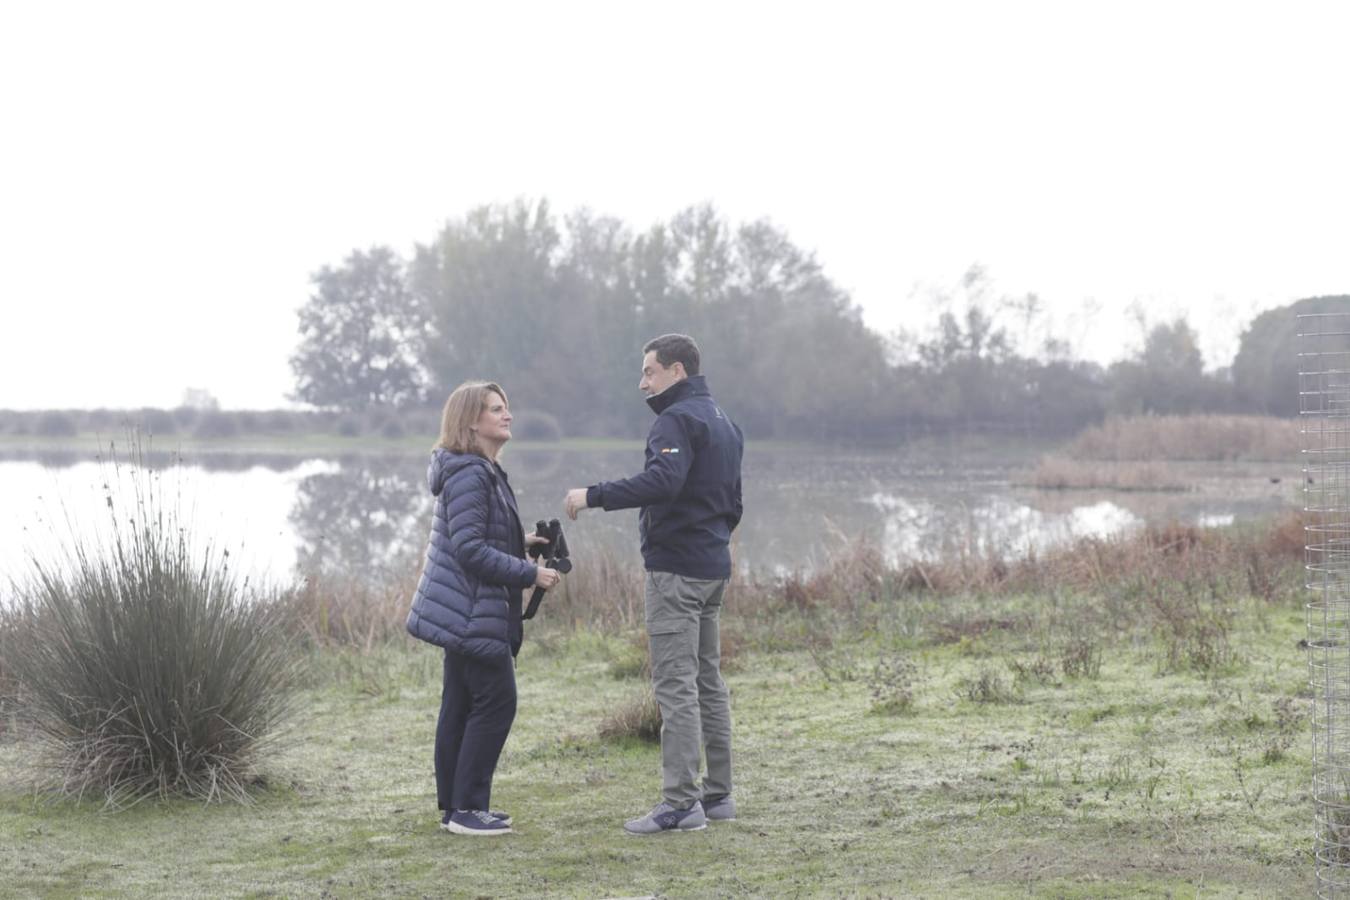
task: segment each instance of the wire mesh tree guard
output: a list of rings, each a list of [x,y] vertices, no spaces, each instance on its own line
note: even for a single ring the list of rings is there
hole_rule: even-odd
[[[1304,467],[1306,585],[1311,594],[1307,607],[1310,678],[1313,697],[1313,785],[1315,816],[1315,868],[1319,897],[1350,897],[1350,310],[1341,313],[1298,316],[1300,418]]]

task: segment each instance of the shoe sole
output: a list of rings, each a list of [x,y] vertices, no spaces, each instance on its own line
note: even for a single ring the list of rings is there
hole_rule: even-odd
[[[644,832],[632,831],[626,828],[623,829],[625,834],[640,837],[681,832],[692,832],[704,830],[708,827],[706,823],[698,826],[683,828],[680,827],[649,832]]]
[[[510,826],[499,829],[477,829],[467,828],[453,822],[441,823],[441,828],[451,833],[469,836],[496,836],[514,833]]]

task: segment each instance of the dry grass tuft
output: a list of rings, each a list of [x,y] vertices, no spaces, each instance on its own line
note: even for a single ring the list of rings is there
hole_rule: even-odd
[[[598,732],[601,739],[610,741],[628,739],[635,739],[651,743],[659,742],[662,722],[660,712],[651,688],[644,688],[636,697],[615,709],[601,724]]]
[[[645,621],[644,591],[645,572],[641,565],[628,562],[608,553],[589,554],[576,560],[572,572],[563,578],[561,584],[548,592],[533,623],[545,628],[559,627],[575,629],[590,628],[609,633],[617,633],[643,628]]]
[[[350,577],[328,574],[312,574],[287,597],[287,621],[292,631],[314,647],[350,647],[368,652],[376,646],[406,636],[405,623],[420,572],[410,574],[383,584],[370,584]]]

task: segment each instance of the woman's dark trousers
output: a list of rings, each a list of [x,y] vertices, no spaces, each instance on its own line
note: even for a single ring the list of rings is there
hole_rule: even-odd
[[[447,813],[456,810],[489,810],[492,777],[516,713],[517,697],[513,663],[510,658],[484,660],[446,650],[445,654],[442,699],[435,740],[435,766],[439,808]]]

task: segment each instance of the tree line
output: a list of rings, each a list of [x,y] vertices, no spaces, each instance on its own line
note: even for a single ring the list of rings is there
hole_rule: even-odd
[[[709,205],[692,207],[643,231],[584,209],[557,216],[546,201],[482,206],[448,224],[406,259],[386,246],[354,251],[339,265],[323,267],[312,276],[313,292],[299,314],[300,341],[290,363],[296,378],[293,398],[326,410],[435,407],[453,386],[468,378],[501,379],[515,408],[546,418],[566,435],[626,435],[641,431],[649,416],[636,390],[641,345],[652,336],[677,330],[697,337],[715,394],[751,436],[793,438],[868,437],[974,428],[1003,428],[1067,434],[1113,413],[1257,412],[1291,415],[1297,411],[1296,314],[1350,311],[1350,296],[1309,298],[1262,314],[1246,329],[1232,367],[1207,373],[1194,330],[1183,316],[1144,329],[1138,352],[1107,367],[1076,357],[1069,343],[1051,336],[1030,347],[1025,337],[1040,311],[1036,296],[990,298],[987,275],[973,267],[928,336],[878,334],[864,324],[859,307],[826,275],[820,263],[767,221],[734,225]]]

